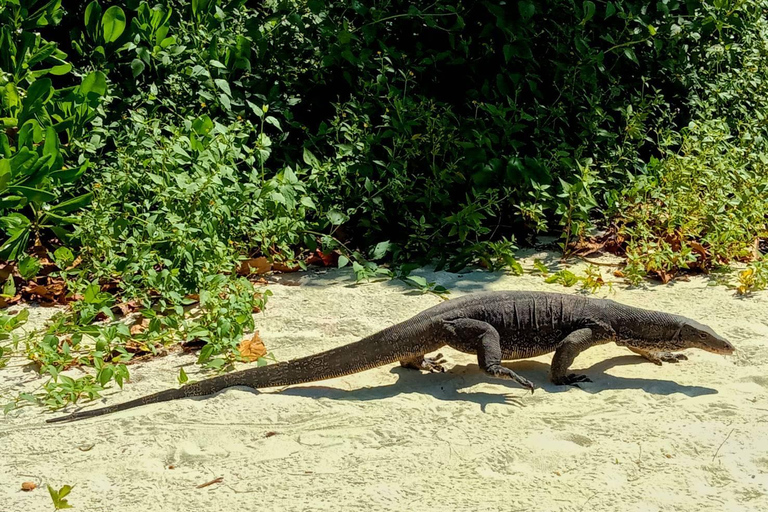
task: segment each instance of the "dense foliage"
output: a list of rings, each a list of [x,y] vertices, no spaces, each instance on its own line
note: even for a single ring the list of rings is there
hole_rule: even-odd
[[[16,263],[3,291],[9,297],[23,280],[56,268],[72,295],[91,298],[77,308],[79,325],[109,314],[116,299],[97,293],[99,283],[112,283],[119,296],[176,311],[199,294],[206,312],[202,326],[186,328],[174,320],[155,320],[155,331],[176,330],[212,346],[200,360],[221,368],[252,321],[247,313],[263,299],[234,270],[239,260],[259,256],[288,265],[303,264],[316,249],[340,252],[339,265],[352,263],[359,278],[382,272],[376,263],[436,262],[453,270],[472,263],[521,271],[513,257],[516,246],[543,232],[560,236],[565,250],[601,225],[629,261],[623,274],[635,283],[650,271],[666,279],[682,268],[701,268],[754,257],[760,240],[768,236],[767,218],[768,4],[765,0],[663,0],[653,3],[629,0],[412,1],[238,0],[95,1],[63,7],[61,0],[0,0],[0,196],[1,258]],[[61,339],[52,331],[40,351],[61,354]],[[103,341],[99,365],[120,359]],[[101,339],[115,340],[129,333],[101,333]]]

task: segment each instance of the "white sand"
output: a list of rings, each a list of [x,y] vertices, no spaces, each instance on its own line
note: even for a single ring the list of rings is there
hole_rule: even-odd
[[[742,300],[723,287],[709,287],[704,277],[685,282],[598,294],[629,304],[683,314],[707,323],[737,345],[738,353],[728,358],[694,350],[687,351],[689,361],[658,367],[613,344],[594,348],[579,356],[573,367],[594,379],[581,389],[557,387],[547,383],[549,356],[508,364],[541,387],[533,396],[506,382],[486,379],[473,357],[444,349],[450,363],[445,374],[421,374],[392,365],[333,380],[261,393],[238,387],[204,399],[176,400],[82,422],[48,425],[43,421],[52,415],[29,407],[0,421],[0,512],[50,511],[53,507],[44,486],[74,485],[69,502],[81,511],[427,510],[572,511],[768,511],[768,292]],[[266,312],[257,317],[258,328],[269,349],[282,361],[345,344],[440,302],[435,296],[415,294],[395,281],[353,286],[347,272],[332,271],[322,275],[283,275]],[[120,402],[176,385],[179,364],[191,363],[193,357],[172,356],[131,367],[133,381],[124,391],[110,390],[96,406]],[[476,271],[462,276],[447,273],[423,274],[451,289],[453,295],[490,289],[541,289],[576,293],[533,276],[515,277]],[[0,392],[7,396],[41,384],[16,361],[1,372]],[[22,493],[21,482],[32,480],[41,488]],[[223,482],[200,489],[195,487],[219,477]],[[198,377],[193,366],[186,367],[192,379]]]

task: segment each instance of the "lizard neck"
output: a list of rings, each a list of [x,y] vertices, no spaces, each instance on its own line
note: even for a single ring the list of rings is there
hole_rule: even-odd
[[[646,347],[651,348],[658,348],[660,343],[672,341],[678,339],[682,323],[682,317],[672,314],[629,306],[612,301],[607,301],[604,306],[605,316],[604,320],[611,325],[616,334],[616,343],[620,345],[628,345],[640,348]]]

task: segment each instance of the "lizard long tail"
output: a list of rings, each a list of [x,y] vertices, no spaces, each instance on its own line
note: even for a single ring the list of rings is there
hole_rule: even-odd
[[[102,408],[75,412],[69,415],[45,420],[49,423],[72,421],[103,415],[145,405],[189,397],[209,395],[231,386],[246,386],[254,389],[297,384],[323,380],[348,375],[433,351],[443,345],[427,336],[430,321],[416,317],[385,329],[354,343],[295,360],[229,373],[173,389],[163,391],[130,401]]]

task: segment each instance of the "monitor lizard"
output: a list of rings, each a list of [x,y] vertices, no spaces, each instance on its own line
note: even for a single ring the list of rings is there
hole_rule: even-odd
[[[589,347],[610,342],[626,347],[657,364],[687,359],[684,355],[673,353],[683,349],[696,348],[719,354],[731,354],[735,347],[707,326],[683,316],[629,306],[611,300],[559,293],[526,291],[494,291],[469,294],[431,307],[402,322],[370,335],[356,342],[295,360],[233,372],[103,408],[79,411],[69,415],[46,420],[50,422],[72,421],[120,411],[139,406],[187,397],[209,395],[232,386],[259,388],[291,385],[344,376],[399,361],[405,367],[435,372],[444,371],[442,354],[431,358],[424,356],[446,345],[460,351],[477,355],[480,368],[492,377],[511,380],[533,392],[534,384],[501,364],[502,361],[540,356],[554,351],[549,380],[558,385],[571,385],[589,381],[588,376],[569,373],[568,369],[578,354]]]

